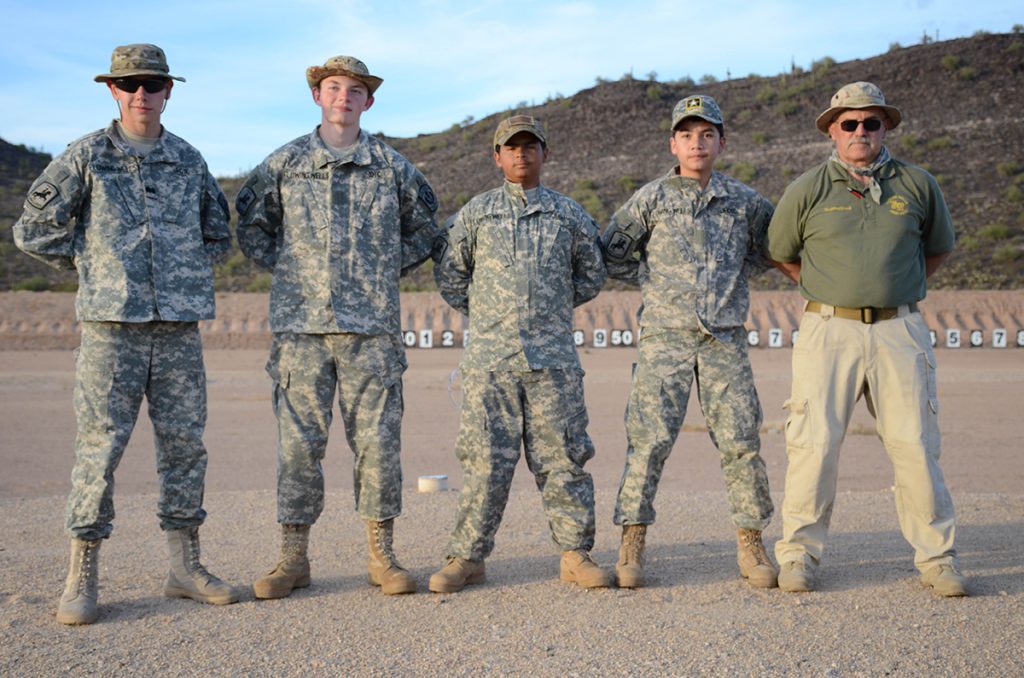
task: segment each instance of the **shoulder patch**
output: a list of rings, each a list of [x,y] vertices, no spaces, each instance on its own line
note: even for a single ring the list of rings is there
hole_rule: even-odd
[[[237,212],[242,215],[247,214],[249,210],[252,206],[256,198],[256,194],[250,186],[246,185],[241,189],[236,197],[235,203]]]
[[[49,181],[43,181],[32,188],[27,199],[28,204],[38,210],[42,210],[59,195],[59,191],[56,185]]]
[[[612,257],[618,259],[624,259],[632,250],[635,241],[632,237],[621,231],[616,231],[610,240],[607,245],[606,250],[607,254]]]
[[[438,205],[437,197],[431,187],[425,182],[420,184],[418,192],[418,199],[432,212],[436,212]]]
[[[226,197],[222,193],[218,195],[218,203],[224,211],[226,215],[230,215],[229,205]]]
[[[443,259],[449,247],[448,240],[444,235],[439,235],[435,237],[432,247],[431,258],[436,263],[440,263]]]

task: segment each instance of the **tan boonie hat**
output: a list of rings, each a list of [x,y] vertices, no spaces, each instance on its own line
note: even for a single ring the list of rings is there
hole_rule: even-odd
[[[692,95],[682,99],[674,106],[672,114],[671,127],[673,131],[681,121],[689,117],[696,117],[717,125],[723,125],[723,118],[718,104],[712,97],[704,95]]]
[[[152,76],[176,80],[184,82],[185,78],[170,75],[164,51],[156,45],[143,43],[120,46],[114,48],[111,59],[110,72],[93,77],[96,82],[104,82],[112,79],[135,76]]]
[[[493,146],[501,146],[516,134],[523,131],[531,133],[536,137],[546,146],[547,144],[546,135],[540,121],[532,116],[524,115],[517,115],[502,120],[498,125],[494,135]]]
[[[320,82],[326,77],[334,75],[341,75],[351,77],[361,82],[367,86],[369,94],[372,96],[382,83],[382,78],[370,74],[368,69],[364,62],[352,56],[339,55],[330,58],[321,66],[312,66],[306,69],[306,80],[311,89],[318,87]]]
[[[886,113],[889,119],[889,130],[899,125],[902,119],[902,114],[898,108],[886,104],[884,95],[880,89],[872,83],[866,82],[855,82],[846,85],[839,89],[832,97],[830,107],[818,116],[815,127],[828,137],[830,125],[838,114],[847,109],[862,109],[874,107],[882,108]]]

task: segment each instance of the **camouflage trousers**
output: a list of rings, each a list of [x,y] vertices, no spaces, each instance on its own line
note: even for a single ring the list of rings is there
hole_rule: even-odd
[[[706,419],[711,439],[720,453],[733,522],[738,528],[762,530],[769,522],[773,512],[764,462],[760,455],[760,429],[762,413],[755,387],[743,331],[735,330],[731,341],[723,341],[697,331],[650,329],[644,328],[639,345],[639,355],[625,417],[628,447],[614,515],[615,524],[650,524],[655,522],[654,500],[662,471],[684,421],[692,384],[696,378],[700,404]]]
[[[66,508],[66,529],[73,538],[88,540],[108,537],[112,531],[114,474],[135,425],[144,395],[148,403],[148,412],[154,431],[157,470],[160,486],[158,513],[161,529],[177,529],[202,524],[206,515],[202,505],[207,456],[202,440],[207,414],[206,381],[199,330],[196,322],[157,322],[135,323],[82,322],[81,346],[76,351],[76,379],[73,402],[77,420],[76,459],[72,474],[72,489]]]
[[[402,503],[401,492],[400,439],[403,410],[402,375],[407,365],[403,347],[398,336],[383,335],[278,333],[274,335],[267,371],[274,383],[272,402],[278,425],[278,523],[313,525],[324,508],[324,479],[322,465],[333,415],[333,401],[336,391],[348,443],[354,455],[353,480],[356,510],[363,519],[380,521],[399,516]]]
[[[456,451],[463,470],[463,488],[460,494],[456,520],[447,548],[448,556],[481,561],[493,551],[495,537],[509,496],[514,470],[523,446],[528,467],[535,477],[554,541],[564,550],[593,548],[595,534],[594,489],[591,475],[583,470],[584,463],[594,456],[594,446],[586,432],[588,421],[584,400],[582,370],[572,368],[535,370],[522,372],[463,369],[463,408]]]

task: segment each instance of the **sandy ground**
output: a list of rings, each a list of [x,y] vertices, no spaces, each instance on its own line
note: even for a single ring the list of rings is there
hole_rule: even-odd
[[[62,513],[73,458],[72,365],[71,351],[0,351],[0,670],[4,676],[81,674],[116,675],[576,675],[1021,676],[1024,672],[1024,466],[1020,445],[1024,350],[938,350],[944,470],[959,511],[958,548],[976,595],[967,599],[939,599],[918,584],[909,548],[899,533],[893,502],[891,468],[861,404],[844,449],[832,537],[819,576],[819,590],[805,595],[751,589],[739,579],[718,460],[695,401],[666,470],[658,498],[658,521],[649,534],[647,589],[586,591],[557,582],[558,552],[549,539],[536,488],[522,463],[484,584],[450,596],[425,593],[428,575],[441,564],[460,484],[453,446],[459,420],[448,387],[460,350],[410,350],[404,429],[405,513],[398,523],[396,544],[401,560],[420,581],[421,594],[387,598],[366,584],[363,530],[351,506],[351,456],[337,421],[326,460],[328,507],[312,533],[313,586],[281,601],[255,601],[249,591],[237,606],[215,607],[161,597],[166,550],[154,516],[156,493],[151,427],[143,414],[117,475],[117,520],[101,554],[101,618],[89,628],[61,627],[53,618],[67,565]],[[274,562],[277,545],[274,489],[276,436],[262,349],[207,352],[210,405],[204,562],[222,578],[247,586]],[[611,566],[616,558],[617,532],[610,519],[625,445],[622,421],[633,349],[582,350],[596,458],[589,464],[598,492],[597,561]],[[789,391],[789,349],[755,350],[751,355],[765,412],[764,453],[777,505],[781,502],[785,467],[781,404]],[[451,492],[417,494],[417,475],[447,473]],[[765,533],[770,543],[779,537],[779,516]]]

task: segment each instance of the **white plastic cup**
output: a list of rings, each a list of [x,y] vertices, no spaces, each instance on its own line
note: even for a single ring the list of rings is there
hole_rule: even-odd
[[[439,492],[448,490],[448,479],[447,475],[441,474],[435,475],[424,475],[418,477],[418,491],[422,493],[429,492]]]

